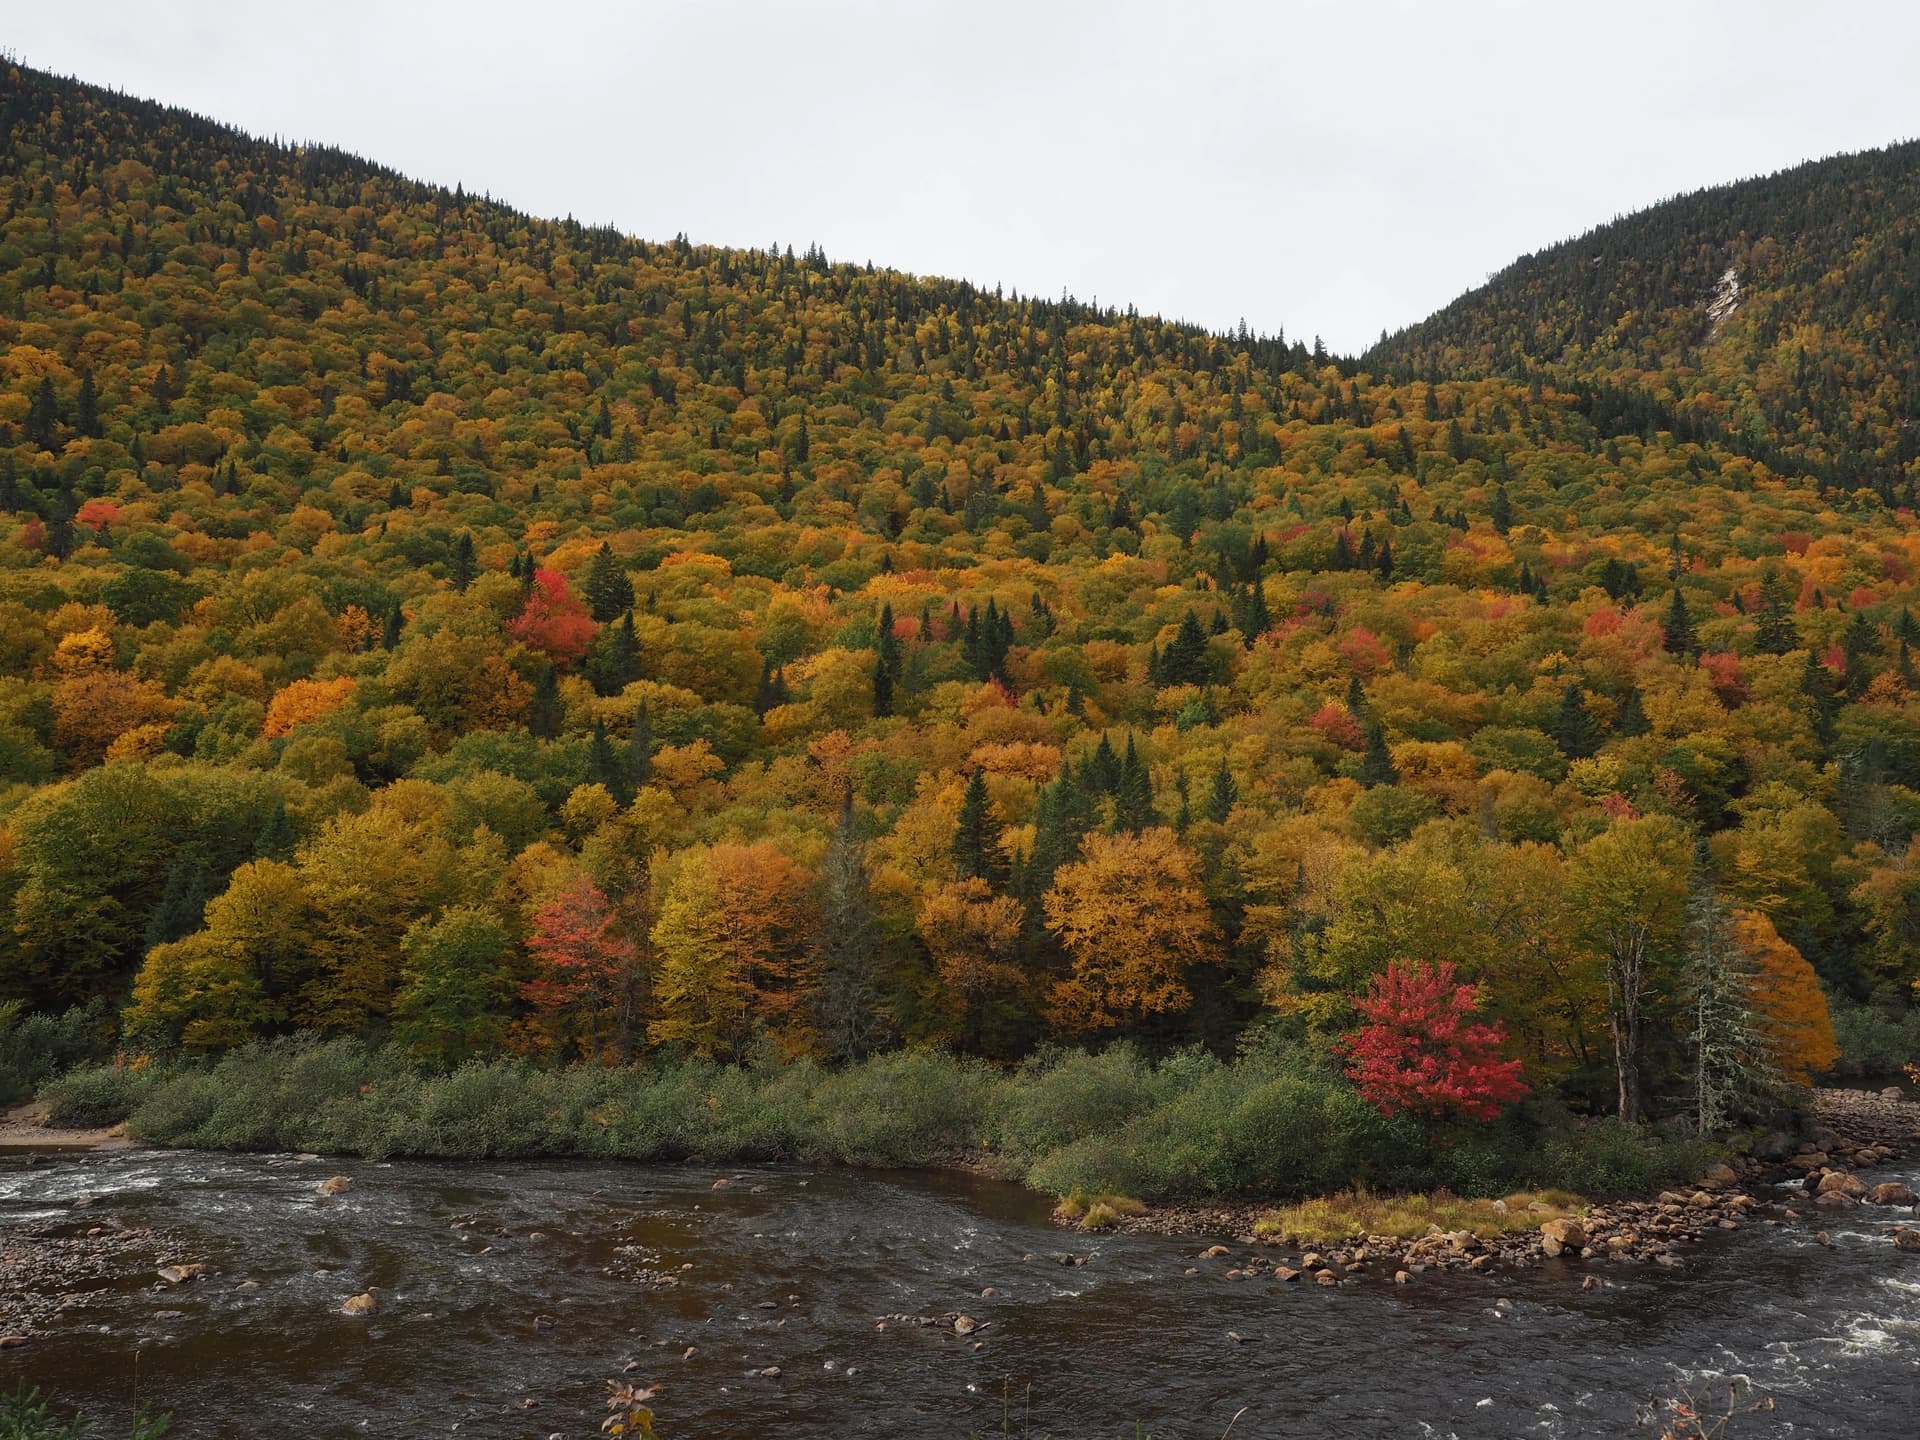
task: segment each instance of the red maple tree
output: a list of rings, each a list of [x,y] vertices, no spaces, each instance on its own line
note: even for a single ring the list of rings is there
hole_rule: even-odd
[[[1395,962],[1369,982],[1369,993],[1353,1002],[1369,1023],[1339,1043],[1351,1062],[1345,1071],[1361,1094],[1385,1115],[1406,1112],[1433,1119],[1491,1120],[1505,1106],[1528,1094],[1520,1061],[1499,1058],[1507,1034],[1499,1023],[1473,1022],[1479,1000],[1474,986],[1458,983],[1453,963]]]
[[[583,602],[572,594],[565,576],[545,568],[538,568],[521,614],[507,625],[508,632],[529,646],[544,652],[555,662],[570,663],[581,659],[591,645],[596,628]]]
[[[573,1012],[583,1018],[590,1049],[598,1053],[601,1014],[614,1003],[636,951],[632,942],[616,930],[616,918],[603,891],[585,880],[573,884],[536,912],[526,948],[541,963],[541,972],[522,986],[522,997],[535,1007],[555,1013]]]

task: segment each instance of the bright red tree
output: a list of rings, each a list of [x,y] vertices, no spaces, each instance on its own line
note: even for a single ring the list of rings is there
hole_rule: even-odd
[[[627,972],[635,957],[634,943],[616,931],[616,918],[603,891],[585,880],[573,884],[535,914],[527,949],[541,965],[541,972],[522,987],[523,999],[542,1010],[583,1019],[590,1050],[598,1055],[601,1016],[619,997]]]
[[[571,663],[585,655],[593,640],[595,626],[583,601],[573,595],[564,576],[552,570],[541,568],[536,571],[521,614],[507,626],[509,632],[532,648],[541,650],[556,662]]]
[[[1479,1004],[1474,986],[1457,982],[1453,963],[1395,962],[1369,982],[1369,994],[1353,1003],[1369,1023],[1340,1043],[1350,1062],[1346,1072],[1362,1095],[1385,1115],[1407,1112],[1434,1119],[1461,1118],[1490,1121],[1504,1106],[1528,1094],[1520,1061],[1499,1058],[1507,1034],[1499,1023],[1472,1023]]]

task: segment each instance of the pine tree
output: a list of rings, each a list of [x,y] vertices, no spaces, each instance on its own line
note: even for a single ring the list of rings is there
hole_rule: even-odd
[[[1621,698],[1616,713],[1615,729],[1617,734],[1623,737],[1630,738],[1646,734],[1650,728],[1650,723],[1645,713],[1641,694],[1637,687],[1630,686]]]
[[[449,578],[455,590],[464,592],[477,576],[477,562],[474,542],[470,533],[463,531],[455,542],[449,567]]]
[[[1675,654],[1692,654],[1696,644],[1693,621],[1680,588],[1677,584],[1672,589],[1670,603],[1662,622],[1662,634],[1664,649]]]
[[[1557,711],[1548,729],[1563,754],[1571,759],[1587,758],[1595,753],[1601,743],[1598,728],[1588,708],[1580,684],[1570,681],[1565,688]]]
[[[1504,536],[1510,531],[1513,519],[1513,510],[1505,484],[1497,484],[1490,505],[1490,516],[1493,528],[1497,534]]]
[[[1220,763],[1212,778],[1208,794],[1203,807],[1205,818],[1214,823],[1225,825],[1239,797],[1238,788],[1223,753]]]
[[[1802,669],[1801,685],[1802,693],[1808,697],[1812,714],[1813,731],[1816,739],[1823,747],[1830,746],[1835,736],[1835,721],[1838,709],[1838,699],[1830,672],[1810,649]]]
[[[636,708],[628,742],[628,773],[630,786],[636,791],[650,782],[653,771],[653,742],[649,708],[643,700]]]
[[[1688,1042],[1692,1052],[1695,1128],[1702,1137],[1718,1133],[1743,1104],[1779,1084],[1765,1028],[1757,1021],[1756,971],[1737,939],[1729,911],[1710,887],[1698,887],[1689,903],[1690,940],[1682,987],[1690,1015]]]
[[[879,1008],[878,985],[881,934],[868,880],[864,843],[859,838],[849,793],[818,871],[818,922],[812,943],[819,985],[813,999],[814,1021],[829,1058],[852,1062],[871,1054],[885,1038],[885,1024]]]
[[[605,627],[595,639],[594,646],[583,667],[583,672],[597,694],[608,697],[620,694],[625,687],[641,677],[640,653],[632,613],[629,609],[618,624]]]
[[[1387,743],[1383,728],[1375,722],[1368,724],[1365,733],[1365,748],[1361,763],[1359,778],[1362,785],[1368,788],[1399,783],[1399,775]]]
[[[593,619],[604,624],[631,610],[635,599],[634,589],[630,579],[613,557],[609,543],[603,542],[591,561],[583,592]]]
[[[952,849],[957,874],[961,879],[978,878],[997,890],[1004,884],[1006,874],[1000,837],[990,815],[990,802],[982,771],[976,767],[969,780]]]
[[[1136,833],[1157,824],[1159,818],[1154,808],[1150,773],[1138,754],[1134,736],[1129,733],[1126,749],[1121,761],[1115,791],[1114,829],[1121,832]]]
[[[536,738],[551,740],[558,736],[564,715],[564,706],[558,689],[557,674],[551,663],[543,665],[537,677],[528,713],[528,729]]]
[[[1778,571],[1770,566],[1762,577],[1759,588],[1759,603],[1756,621],[1755,648],[1760,654],[1781,655],[1789,653],[1799,645],[1799,636],[1790,611],[1784,585]]]
[[[383,650],[391,651],[397,647],[402,636],[404,625],[404,616],[400,605],[396,603],[387,614],[384,622],[381,643]]]
[[[1120,777],[1120,762],[1111,745],[1108,734],[1104,730],[1084,773],[1086,785],[1094,795],[1113,795],[1117,789]]]
[[[894,678],[884,661],[876,661],[872,674],[872,711],[875,718],[885,718],[894,714]]]
[[[590,741],[587,759],[587,781],[604,786],[617,803],[625,807],[633,797],[629,781],[629,767],[620,762],[607,735],[604,722],[596,720]]]

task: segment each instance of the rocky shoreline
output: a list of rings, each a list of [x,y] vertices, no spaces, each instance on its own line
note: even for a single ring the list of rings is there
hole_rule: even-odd
[[[1418,1238],[1355,1235],[1337,1244],[1305,1245],[1298,1237],[1257,1235],[1255,1226],[1271,1205],[1217,1202],[1163,1205],[1118,1221],[1111,1229],[1168,1235],[1231,1238],[1201,1251],[1189,1273],[1198,1273],[1200,1262],[1223,1265],[1227,1279],[1260,1277],[1329,1285],[1376,1274],[1404,1285],[1435,1271],[1479,1271],[1577,1260],[1591,1263],[1676,1265],[1710,1233],[1756,1224],[1816,1223],[1862,1206],[1917,1211],[1915,1194],[1902,1182],[1871,1186],[1854,1173],[1911,1154],[1920,1144],[1920,1105],[1896,1091],[1829,1090],[1818,1093],[1804,1138],[1779,1134],[1762,1137],[1749,1150],[1709,1169],[1694,1186],[1642,1199],[1597,1203],[1576,1219],[1544,1219],[1537,1228],[1484,1238],[1470,1231],[1433,1231]],[[1920,1252],[1920,1228],[1897,1227],[1892,1241],[1900,1250]],[[1603,1282],[1589,1270],[1581,1278],[1587,1288]]]

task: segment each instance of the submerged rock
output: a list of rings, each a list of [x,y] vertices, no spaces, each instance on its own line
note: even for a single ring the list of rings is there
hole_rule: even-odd
[[[1876,1205],[1912,1205],[1916,1203],[1915,1192],[1905,1182],[1887,1182],[1875,1186],[1866,1197],[1869,1202]]]
[[[364,1292],[347,1298],[340,1307],[342,1314],[352,1317],[369,1317],[378,1313],[379,1304],[372,1294]]]
[[[352,1178],[342,1175],[336,1175],[323,1180],[318,1186],[318,1193],[327,1196],[336,1196],[346,1193],[351,1190],[353,1183]]]

